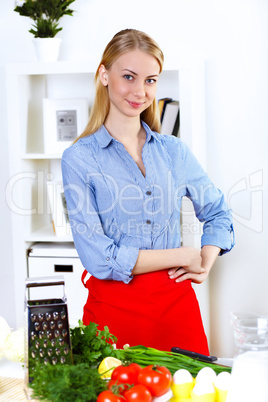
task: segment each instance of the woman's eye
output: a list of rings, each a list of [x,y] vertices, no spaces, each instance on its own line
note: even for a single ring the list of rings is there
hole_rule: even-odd
[[[150,84],[152,84],[156,82],[156,79],[147,79],[146,82]]]
[[[127,80],[132,81],[133,80],[133,76],[127,74],[123,76],[125,77],[124,78]]]

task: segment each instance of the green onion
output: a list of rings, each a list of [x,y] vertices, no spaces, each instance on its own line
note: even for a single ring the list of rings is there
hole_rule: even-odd
[[[134,346],[123,349],[117,350],[118,353],[117,356],[119,359],[137,363],[142,367],[153,364],[154,365],[162,365],[168,368],[173,375],[178,369],[187,369],[195,377],[201,369],[205,367],[211,367],[217,374],[223,371],[231,372],[231,368],[229,367],[222,366],[212,363],[203,362],[198,360],[178,353],[163,351],[149,347],[145,347],[140,345],[138,346]]]

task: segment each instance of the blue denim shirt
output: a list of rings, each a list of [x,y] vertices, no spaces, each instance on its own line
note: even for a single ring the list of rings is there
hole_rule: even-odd
[[[145,178],[138,166],[120,142],[113,138],[103,125],[96,133],[81,139],[64,151],[62,159],[62,168],[63,182],[71,228],[76,249],[83,265],[89,273],[100,279],[110,279],[129,283],[132,278],[131,273],[137,259],[140,249],[164,249],[181,247],[180,213],[182,197],[186,196],[192,200],[197,218],[204,223],[201,245],[214,245],[220,247],[223,253],[230,250],[234,245],[231,213],[226,204],[222,193],[211,182],[207,175],[188,148],[181,140],[173,136],[164,136],[152,131],[146,124],[142,123],[146,131],[146,141],[143,147],[142,156],[146,172]]]

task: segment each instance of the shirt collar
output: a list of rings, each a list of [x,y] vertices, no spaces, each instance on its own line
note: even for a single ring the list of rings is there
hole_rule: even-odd
[[[113,139],[113,138],[109,133],[103,124],[100,129],[94,134],[97,141],[101,148],[104,148],[108,146]]]
[[[104,148],[108,146],[112,141],[116,141],[109,133],[103,124],[102,127],[95,133],[95,137],[97,141],[101,148]],[[157,133],[151,130],[149,126],[144,122],[143,121],[141,122],[146,132],[146,142],[149,142],[152,138],[152,137],[158,141],[159,141],[159,138],[157,137]]]
[[[146,142],[149,142],[152,138],[158,141],[160,141],[158,137],[158,133],[155,133],[157,132],[151,130],[150,128],[145,122],[141,121],[142,124],[144,129],[145,129],[146,133]]]

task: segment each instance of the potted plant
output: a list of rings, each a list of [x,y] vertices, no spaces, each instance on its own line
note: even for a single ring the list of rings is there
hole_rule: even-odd
[[[16,0],[16,4],[14,11],[19,13],[20,15],[28,17],[35,22],[29,32],[34,35],[34,40],[39,60],[44,61],[53,61],[57,59],[61,40],[60,38],[55,38],[58,32],[62,30],[62,27],[59,27],[59,20],[65,15],[73,15],[74,10],[70,9],[69,6],[76,0]],[[49,51],[49,54],[46,52]]]

